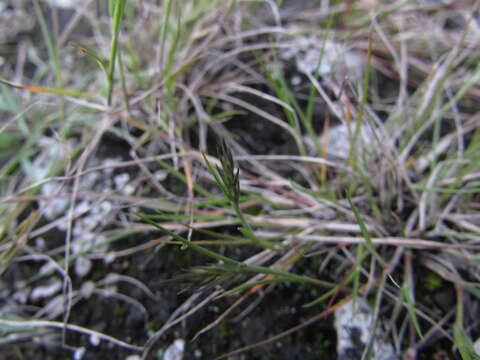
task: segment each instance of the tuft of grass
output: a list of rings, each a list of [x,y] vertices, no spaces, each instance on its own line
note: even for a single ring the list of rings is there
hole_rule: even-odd
[[[246,219],[240,207],[240,193],[239,168],[235,169],[235,165],[232,154],[227,146],[226,142],[222,142],[217,149],[220,158],[221,168],[219,167],[214,168],[206,156],[202,154],[209,170],[215,179],[216,183],[221,189],[224,194],[229,201],[242,226],[238,229],[255,245],[267,248],[272,247],[270,243],[264,239],[258,238],[254,233],[250,224]]]
[[[16,351],[5,348],[7,357],[25,357],[41,347],[48,358],[52,344],[74,357],[86,350],[95,357],[115,356],[125,358],[135,351],[146,358],[176,334],[180,323],[189,338],[188,357],[199,349],[205,358],[226,357],[267,344],[282,344],[282,351],[270,354],[278,360],[290,355],[288,335],[295,334],[297,357],[329,357],[335,346],[334,330],[326,319],[344,304],[364,297],[373,304],[372,335],[381,330],[400,354],[413,352],[424,358],[441,348],[452,358],[476,359],[474,340],[479,331],[477,318],[465,308],[479,306],[478,246],[480,230],[478,218],[480,158],[478,35],[474,28],[479,5],[453,4],[351,4],[324,3],[311,11],[279,2],[112,0],[108,2],[86,2],[63,23],[63,10],[34,0],[30,9],[38,24],[39,34],[22,34],[14,56],[5,55],[0,86],[0,268],[9,302],[0,315],[0,343],[16,346]],[[220,331],[227,320],[232,334],[243,333],[242,321],[255,324],[259,313],[268,321],[249,343]],[[148,334],[127,325],[125,311],[140,312],[151,330]],[[337,123],[347,126],[343,156],[334,152]],[[304,328],[322,320],[323,324],[308,331],[329,340],[322,344],[309,343]],[[296,67],[303,57],[313,57],[314,69],[308,74]],[[277,316],[278,308],[297,312],[299,319]],[[105,327],[100,334],[91,320],[101,313]],[[331,47],[338,51],[332,71],[322,71],[331,59]],[[102,298],[122,303],[122,307],[104,307]],[[362,357],[373,358],[373,336]],[[345,64],[360,58],[358,74]],[[447,289],[456,289],[455,302],[445,298]],[[299,46],[295,56],[286,61],[285,53]],[[157,291],[162,293],[162,312],[158,314]],[[217,310],[193,317],[206,307]],[[63,279],[63,294],[55,286]],[[367,126],[372,138],[363,138]],[[60,340],[57,330],[69,335]],[[120,339],[135,339],[137,346]],[[304,82],[293,84],[292,76]]]

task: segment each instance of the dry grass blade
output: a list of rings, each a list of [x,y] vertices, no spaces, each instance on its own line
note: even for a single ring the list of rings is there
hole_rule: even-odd
[[[143,347],[130,344],[117,339],[113,337],[94,330],[71,324],[65,324],[60,322],[40,320],[18,321],[8,320],[4,319],[0,319],[0,325],[9,330],[31,328],[55,328],[62,329],[66,328],[67,330],[82,333],[87,335],[96,337],[100,339],[114,344],[118,346],[123,347],[130,350],[137,351],[142,351]]]

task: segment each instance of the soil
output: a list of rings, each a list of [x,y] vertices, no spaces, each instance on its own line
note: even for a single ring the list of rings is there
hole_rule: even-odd
[[[136,286],[122,282],[115,284],[115,290],[122,294],[126,294],[140,304],[133,304],[106,294],[96,294],[82,299],[74,306],[69,322],[102,332],[134,344],[143,345],[151,335],[161,327],[178,307],[191,296],[194,290],[189,282],[174,278],[192,267],[212,263],[209,259],[189,249],[183,250],[175,246],[160,246],[155,248],[118,259],[111,263],[95,259],[88,280],[99,282],[109,273],[118,273],[138,280],[147,286],[158,299],[153,299]],[[248,299],[216,327],[193,340],[196,333],[220,316],[238,297],[227,297],[214,301],[166,333],[156,344],[150,355],[150,359],[161,359],[162,351],[178,338],[186,340],[185,360],[212,359],[218,356],[269,338],[303,322],[326,309],[321,305],[308,308],[301,307],[322,294],[320,290],[307,286],[281,284],[270,288]],[[336,336],[333,326],[333,318],[330,316],[290,335],[238,355],[232,355],[227,359],[272,359],[285,360],[336,359]],[[237,135],[235,139],[252,154],[296,154],[292,139],[279,127],[251,113],[232,118],[226,125],[228,130]],[[15,358],[20,353],[26,358],[51,359],[72,358],[72,351],[59,346],[60,331],[49,332],[52,345],[47,345],[46,334],[39,334],[38,341],[30,341],[16,344],[7,348],[0,345],[0,358]],[[88,336],[68,332],[67,345],[86,348],[83,359],[124,359],[135,353],[103,341],[94,346]],[[32,262],[23,262],[12,265],[4,275],[0,301],[4,304],[8,304],[12,295],[19,290],[18,285],[39,272],[40,265]],[[153,239],[154,233],[131,235],[112,245],[112,250],[122,250]],[[108,156],[129,159],[124,150],[126,143],[113,137],[106,140]],[[316,259],[301,259],[293,271],[307,275],[318,276]],[[280,108],[257,99],[245,97],[245,100],[279,117],[284,117]],[[431,358],[432,354],[443,352],[452,357],[450,343],[446,343],[444,350],[442,344],[436,344],[434,349],[427,348],[418,358]],[[44,236],[50,241],[48,248],[54,248],[61,244],[65,234],[56,230]],[[30,304],[25,314],[26,319],[45,305],[45,299]],[[246,246],[233,255],[238,259],[242,259],[254,253]],[[73,289],[80,289],[86,278],[73,277]],[[234,227],[224,227],[221,232],[239,234]],[[239,317],[241,311],[256,303],[246,315]],[[205,297],[215,289],[205,288],[200,297]],[[434,300],[442,304],[442,293]],[[231,249],[225,248],[219,250],[228,255]],[[314,123],[315,129],[321,129],[321,123]],[[320,108],[317,119],[322,118]],[[171,179],[173,193],[175,181]],[[102,156],[103,146],[98,153]],[[130,214],[127,208],[123,213]],[[442,305],[451,307],[452,303]]]

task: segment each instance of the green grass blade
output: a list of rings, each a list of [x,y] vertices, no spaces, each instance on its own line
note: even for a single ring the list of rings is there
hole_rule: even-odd
[[[463,303],[464,299],[463,294],[464,290],[457,285],[456,290],[457,295],[456,314],[454,328],[454,335],[455,345],[457,346],[461,356],[462,360],[476,360],[480,359],[480,356],[476,353],[474,345],[463,325],[463,321],[464,307]]]
[[[52,68],[54,72],[55,76],[55,83],[57,88],[61,88],[63,85],[60,62],[56,46],[55,46],[53,37],[49,30],[47,23],[40,6],[39,0],[34,0],[33,5],[34,3],[35,12],[40,24],[41,30],[46,43]]]
[[[407,310],[409,314],[416,331],[420,338],[423,339],[423,335],[416,315],[415,306],[408,287],[407,284],[403,284],[403,285],[401,289],[402,293],[402,297],[406,302],[407,306]]]
[[[122,18],[125,5],[125,0],[116,0],[114,9],[112,25],[112,34],[111,49],[107,74],[108,86],[108,105],[111,105],[113,88],[113,84],[115,68],[116,58],[117,60],[118,41],[118,37]]]
[[[336,284],[300,275],[294,274],[261,266],[247,265],[241,262],[232,259],[220,254],[197,245],[177,234],[165,228],[153,221],[146,215],[135,213],[133,214],[137,217],[178,241],[184,245],[193,249],[194,250],[207,256],[231,265],[236,265],[241,267],[243,271],[255,273],[268,274],[281,277],[290,282],[300,282],[329,287],[334,287]]]
[[[92,50],[91,50],[84,46],[74,42],[72,44],[73,48],[74,47],[82,53],[93,59],[97,64],[102,71],[104,71],[106,75],[108,74],[107,67],[109,62],[105,59],[103,59]]]
[[[370,234],[362,218],[360,213],[351,200],[349,192],[347,190],[346,195],[347,199],[351,208],[354,213],[356,221],[359,226],[361,230],[362,236],[365,240],[365,243],[369,251],[384,268],[388,266],[385,262],[376,251],[373,244]]]
[[[163,61],[165,46],[166,41],[168,32],[169,24],[169,18],[171,13],[173,0],[165,0],[163,3],[163,9],[162,13],[163,13],[161,30],[160,41],[160,70],[163,71]]]
[[[31,86],[20,84],[14,83],[4,79],[0,78],[0,83],[6,85],[10,87],[19,89],[27,91],[34,93],[43,93],[57,95],[62,95],[81,98],[90,98],[92,95],[88,92],[78,91],[69,89],[44,87]]]

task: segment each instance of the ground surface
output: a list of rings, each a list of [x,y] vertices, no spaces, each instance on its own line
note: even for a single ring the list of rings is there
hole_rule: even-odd
[[[478,73],[480,26],[470,18],[476,9],[472,2],[415,4],[361,1],[357,4],[298,1],[244,3],[204,1],[172,5],[171,14],[155,0],[140,4],[127,3],[120,34],[121,63],[117,63],[111,103],[107,103],[108,81],[96,62],[108,63],[112,21],[101,2],[91,1],[73,10],[31,2],[2,2],[2,16],[25,26],[16,29],[7,22],[0,47],[3,86],[1,106],[2,244],[0,296],[0,358],[41,358],[124,359],[135,355],[160,360],[174,340],[186,339],[184,359],[210,359],[269,339],[263,344],[227,357],[231,359],[337,359],[337,339],[333,312],[355,295],[364,297],[375,310],[378,325],[401,359],[465,358],[459,330],[473,343],[480,335],[478,291],[478,235],[480,225],[478,211]],[[276,246],[261,248],[240,231],[241,217],[206,167],[203,152],[214,162],[223,155],[216,147],[224,139],[240,168],[241,210],[257,238],[274,237]],[[236,268],[193,250],[138,218],[137,213],[153,215],[162,226],[224,256],[248,265]],[[214,297],[261,275],[267,282],[218,299]],[[252,264],[303,276],[301,280],[252,271]],[[353,141],[351,125],[363,119],[365,127]],[[340,358],[360,358],[365,346],[361,345]],[[62,323],[81,326],[87,333],[71,328],[62,340]],[[334,289],[311,284],[309,278],[338,285]],[[89,92],[54,94],[46,87]],[[327,293],[324,299],[311,307],[303,306]],[[376,242],[374,251],[368,246],[369,233]],[[44,27],[52,31],[52,50]],[[41,86],[42,90],[20,87],[24,85]],[[16,327],[7,321],[26,321]],[[361,290],[353,283],[357,273]]]

